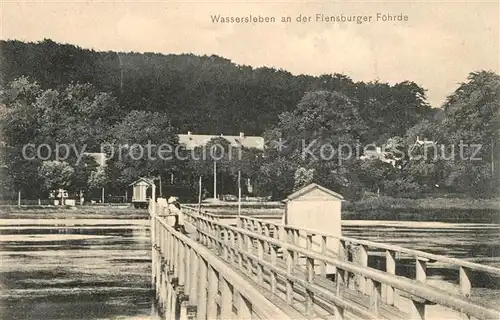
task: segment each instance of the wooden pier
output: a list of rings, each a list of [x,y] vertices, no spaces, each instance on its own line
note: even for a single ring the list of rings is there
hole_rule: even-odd
[[[237,218],[236,226],[229,224],[222,216],[200,211],[195,207],[183,206],[187,234],[176,231],[168,219],[165,204],[150,202],[152,250],[152,280],[158,304],[165,319],[448,319],[500,319],[500,311],[491,306],[483,305],[471,295],[472,284],[471,275],[475,272],[487,273],[493,277],[500,277],[500,269],[470,262],[380,243],[344,237],[336,237],[314,231],[249,217]],[[459,284],[433,285],[427,282],[427,266],[434,263],[440,263],[459,272]],[[396,275],[396,268],[400,261],[414,260],[415,270],[413,278]],[[383,268],[369,265],[369,256],[377,255],[384,260]],[[338,242],[339,252],[331,252],[326,244],[333,239]],[[327,274],[333,268],[335,273]]]

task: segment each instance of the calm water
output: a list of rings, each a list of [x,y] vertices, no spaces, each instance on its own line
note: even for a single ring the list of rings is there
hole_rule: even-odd
[[[151,315],[150,278],[150,258],[149,233],[143,221],[135,224],[117,225],[111,228],[95,226],[88,227],[62,228],[23,226],[21,230],[16,230],[11,227],[0,227],[1,290],[0,319],[114,319],[122,317],[130,318],[134,317],[143,318]]]
[[[358,238],[397,245],[408,248],[449,256],[500,267],[500,224],[466,224],[431,222],[410,222],[388,221],[343,221],[343,236]]]
[[[94,219],[93,225],[70,227],[39,226],[28,221],[23,227],[13,227],[13,223],[19,224],[19,220],[4,220],[0,225],[0,280],[1,286],[0,319],[132,319],[147,318],[152,315],[152,298],[150,294],[150,259],[149,234],[146,221],[129,221],[117,220],[115,225],[100,226]],[[500,230],[498,225],[433,224],[417,222],[400,223],[347,221],[343,228],[345,235],[377,241],[382,241],[451,256],[476,260],[491,265],[500,266]],[[480,292],[483,297],[494,298],[490,288]]]

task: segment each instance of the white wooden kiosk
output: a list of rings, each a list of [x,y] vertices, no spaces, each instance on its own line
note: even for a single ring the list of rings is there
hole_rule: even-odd
[[[316,231],[337,237],[340,237],[342,233],[341,228],[341,205],[343,198],[340,194],[314,183],[300,189],[290,195],[283,201],[285,204],[285,210],[282,223],[287,225]],[[339,241],[331,237],[327,239],[327,254],[333,255],[337,255],[339,251]],[[320,252],[321,236],[313,236],[312,250]],[[306,248],[306,238],[304,234],[299,237],[299,246]],[[332,266],[327,268],[327,273],[335,273],[335,267]],[[316,267],[316,273],[320,272],[319,267]],[[305,264],[305,260],[300,262]]]
[[[142,177],[129,185],[133,187],[133,191],[132,202],[136,208],[143,207],[147,207],[149,200],[147,196],[147,191],[151,186],[151,198],[155,200],[155,185],[154,180]]]

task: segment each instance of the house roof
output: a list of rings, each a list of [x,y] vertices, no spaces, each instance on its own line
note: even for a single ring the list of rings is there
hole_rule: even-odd
[[[249,136],[239,135],[235,136],[231,135],[213,135],[193,134],[189,133],[187,134],[178,134],[180,144],[184,145],[185,148],[189,150],[193,150],[194,148],[207,145],[210,140],[214,138],[223,138],[227,140],[233,147],[238,147],[253,148],[261,150],[265,149],[264,148],[264,138],[257,136]]]
[[[99,166],[101,166],[101,167],[106,165],[106,154],[104,153],[88,153],[86,152],[83,154],[91,157],[94,158],[94,159]]]
[[[340,200],[344,200],[343,196],[331,190],[319,185],[315,183],[312,183],[298,190],[291,194],[284,200],[281,202],[287,202],[295,199],[316,189],[318,189]]]
[[[130,186],[134,185],[141,181],[143,181],[149,184],[150,185],[154,185],[154,181],[151,179],[143,177],[142,177],[130,184],[128,185]]]

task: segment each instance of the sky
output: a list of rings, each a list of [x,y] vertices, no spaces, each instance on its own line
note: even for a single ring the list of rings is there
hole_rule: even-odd
[[[259,67],[264,66],[287,70],[293,74],[317,75],[335,73],[346,74],[355,81],[377,81],[393,83],[407,80],[415,82],[428,90],[428,102],[438,108],[471,71],[490,70],[500,74],[499,1],[411,1],[407,2],[397,1],[293,1],[126,1],[18,1],[0,0],[0,38],[28,41],[38,41],[48,38],[57,42],[74,44],[88,49],[122,51],[174,53],[214,54],[230,59],[235,63]],[[275,17],[276,22],[268,24],[230,24],[212,23],[211,15],[238,17],[252,15]],[[371,21],[361,24],[315,22],[315,14],[336,15],[361,15],[372,16]],[[377,21],[377,14],[408,15],[408,21],[385,22]],[[296,16],[312,16],[312,22],[296,22]],[[292,23],[281,23],[281,16],[291,17]]]

